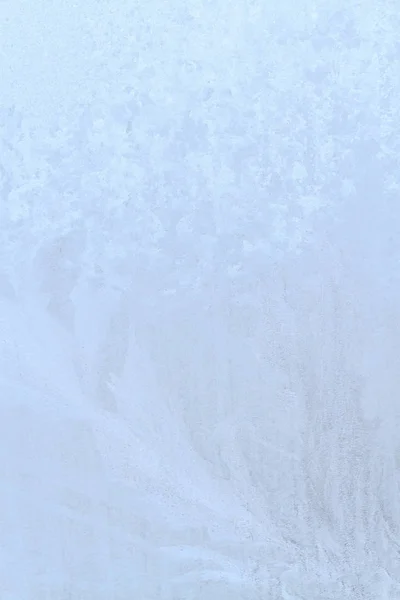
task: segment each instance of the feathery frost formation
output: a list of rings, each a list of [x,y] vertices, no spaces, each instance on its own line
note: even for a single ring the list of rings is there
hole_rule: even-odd
[[[43,1],[31,19],[22,0],[7,5],[7,31],[0,44],[11,65],[4,70],[6,99],[0,111],[0,398],[0,475],[6,492],[1,500],[0,580],[6,599],[177,600],[314,598],[318,600],[396,598],[400,596],[399,443],[398,363],[400,332],[398,323],[400,232],[399,182],[400,58],[398,9],[394,1],[295,0],[272,4],[261,0],[144,2],[93,3],[57,10]]]

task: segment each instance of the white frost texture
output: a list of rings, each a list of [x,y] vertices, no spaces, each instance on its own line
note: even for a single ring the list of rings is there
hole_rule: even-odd
[[[0,0],[0,600],[400,600],[400,10],[396,0]]]

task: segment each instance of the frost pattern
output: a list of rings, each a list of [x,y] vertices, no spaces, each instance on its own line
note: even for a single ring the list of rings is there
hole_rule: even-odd
[[[36,108],[28,105],[30,78],[22,80],[24,93],[18,97],[15,78],[6,80],[12,102],[0,106],[0,382],[1,390],[0,473],[5,492],[1,505],[0,577],[6,598],[191,600],[285,598],[400,598],[398,475],[398,361],[399,239],[399,21],[396,3],[389,0],[301,2],[218,1],[124,2],[116,6],[103,2],[48,11],[55,28],[42,25],[36,13],[25,42],[19,31],[31,21],[6,4],[8,30],[0,46],[9,53],[14,38],[21,45],[12,60],[22,60],[42,37],[60,60],[59,74],[41,47],[31,69],[43,69],[43,86],[31,89]],[[57,72],[60,101],[57,111],[49,78]],[[61,91],[73,87],[67,104]]]

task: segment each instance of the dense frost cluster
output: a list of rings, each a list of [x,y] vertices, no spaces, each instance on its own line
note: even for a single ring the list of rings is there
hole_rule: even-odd
[[[3,600],[363,600],[400,598],[399,422],[400,178],[400,15],[394,0],[283,0],[177,0],[52,2],[48,0],[3,0],[0,6],[0,593]]]

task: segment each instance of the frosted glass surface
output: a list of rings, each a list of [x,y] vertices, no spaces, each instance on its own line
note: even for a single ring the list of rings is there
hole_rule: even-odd
[[[399,164],[400,80],[397,6],[388,0],[254,1],[192,0],[98,1],[1,0],[0,9],[0,593],[1,600],[367,600],[400,598],[399,424],[400,174]]]

